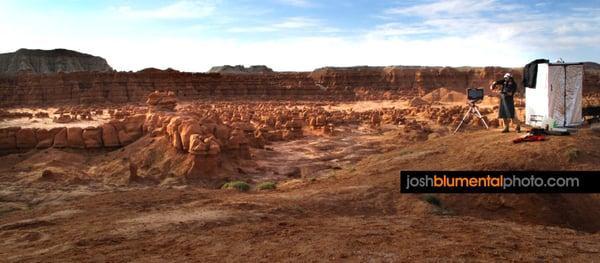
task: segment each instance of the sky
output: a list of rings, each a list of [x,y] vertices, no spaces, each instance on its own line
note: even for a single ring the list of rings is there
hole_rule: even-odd
[[[582,1],[545,1],[465,0],[387,1],[349,0],[345,1],[313,0],[185,0],[163,1],[154,0],[98,1],[68,0],[41,1],[27,0],[0,0],[0,53],[13,52],[20,48],[45,49],[64,48],[104,57],[114,69],[121,71],[136,71],[150,67],[163,69],[172,68],[183,71],[202,72],[218,65],[266,65],[277,71],[307,71],[326,66],[378,66],[401,65],[443,66],[496,66],[519,67],[536,58],[561,59],[568,62],[587,61],[600,62],[600,0]]]

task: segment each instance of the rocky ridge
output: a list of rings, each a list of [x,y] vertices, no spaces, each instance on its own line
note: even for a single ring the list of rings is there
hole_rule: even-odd
[[[170,70],[145,70],[141,72],[81,72],[46,75],[21,74],[16,76],[0,78],[0,106],[23,105],[83,104],[143,102],[150,92],[155,90],[172,91],[180,99],[192,100],[197,99],[248,99],[341,100],[395,98],[421,96],[435,89],[443,87],[463,92],[466,87],[483,87],[488,85],[490,81],[500,78],[507,71],[511,71],[520,80],[520,70],[495,67],[460,69],[444,67],[366,67],[362,68],[328,68],[318,69],[312,72],[279,72],[271,74],[232,74],[210,73],[189,73]]]
[[[225,66],[216,66],[211,68],[208,72],[211,73],[234,74],[270,74],[275,72],[270,68],[266,66],[262,65],[255,65],[248,67],[241,65],[232,66],[228,65],[223,65]]]
[[[34,49],[20,49],[14,52],[0,54],[0,74],[14,75],[20,73],[49,74],[63,72],[65,73],[87,71],[108,72],[113,70],[109,65],[105,59],[100,57],[65,49],[44,50]]]

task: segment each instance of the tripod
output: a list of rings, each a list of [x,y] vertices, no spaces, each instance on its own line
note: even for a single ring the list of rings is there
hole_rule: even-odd
[[[460,123],[454,131],[453,134],[455,134],[459,129],[462,125],[468,116],[472,114],[478,117],[483,123],[487,130],[489,128],[483,117],[480,112],[477,105],[475,103],[478,101],[472,100],[469,101],[469,106],[470,106],[468,110],[465,114]]]

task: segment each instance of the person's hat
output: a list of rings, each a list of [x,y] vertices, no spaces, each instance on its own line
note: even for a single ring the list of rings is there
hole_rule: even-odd
[[[504,78],[512,78],[513,77],[511,73],[506,73],[504,76]]]

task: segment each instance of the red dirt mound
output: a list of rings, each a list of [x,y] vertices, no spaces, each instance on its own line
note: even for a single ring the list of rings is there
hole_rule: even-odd
[[[450,103],[459,102],[463,102],[467,101],[467,98],[465,94],[445,88],[438,88],[440,89],[436,89],[425,95],[421,98],[424,100],[431,103],[436,102],[445,102]]]

